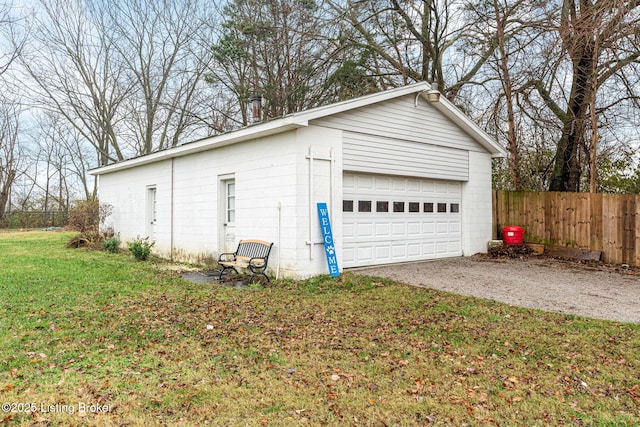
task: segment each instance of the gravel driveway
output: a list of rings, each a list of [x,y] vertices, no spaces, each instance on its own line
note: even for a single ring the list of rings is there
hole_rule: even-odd
[[[640,323],[640,270],[621,266],[611,266],[600,264],[588,264],[537,257],[517,259],[494,259],[479,255],[471,257],[464,257],[377,267],[354,269],[356,273],[388,278],[405,283],[503,302],[512,305],[543,310],[625,322]]]

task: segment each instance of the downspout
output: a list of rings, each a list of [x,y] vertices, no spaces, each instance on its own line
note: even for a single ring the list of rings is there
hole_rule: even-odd
[[[174,159],[172,156],[171,160],[170,187],[170,261],[173,262],[174,260]]]
[[[313,235],[313,226],[312,222],[313,214],[313,208],[312,204],[313,200],[313,194],[314,182],[313,178],[314,172],[314,160],[313,151],[312,147],[309,147],[309,153],[307,157],[309,160],[309,179],[308,186],[309,184],[308,207],[308,234],[309,238],[308,242],[309,246],[309,259],[313,261],[313,252],[314,248]]]
[[[280,279],[279,278],[279,273],[281,261],[281,233],[282,215],[281,211],[282,209],[282,205],[280,201],[279,200],[277,205],[278,215],[278,228],[277,239],[278,255],[276,271],[276,280]]]

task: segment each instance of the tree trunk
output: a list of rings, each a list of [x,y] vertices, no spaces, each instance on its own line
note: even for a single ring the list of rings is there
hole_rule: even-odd
[[[0,221],[4,219],[6,212],[6,208],[9,198],[11,188],[16,175],[16,170],[8,170],[1,190],[0,191]]]
[[[585,127],[587,123],[586,117],[592,94],[590,80],[594,71],[593,46],[589,45],[574,53],[574,74],[568,107],[561,138],[557,146],[553,173],[548,191],[576,192],[580,190],[580,180],[582,169],[578,156],[579,149],[585,146]]]
[[[494,7],[497,38],[499,47],[500,67],[501,82],[505,97],[505,104],[507,112],[507,146],[509,153],[509,163],[513,179],[513,186],[516,191],[521,191],[522,187],[522,183],[520,175],[520,163],[517,136],[516,135],[515,117],[513,101],[513,87],[506,49],[506,42],[505,38],[507,19],[506,10],[504,18],[501,15],[501,10],[497,2],[498,1],[494,1]]]

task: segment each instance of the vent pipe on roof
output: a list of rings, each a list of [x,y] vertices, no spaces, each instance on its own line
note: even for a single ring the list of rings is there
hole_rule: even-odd
[[[252,124],[260,123],[262,120],[262,96],[258,95],[253,95],[250,99],[251,103],[252,119]]]

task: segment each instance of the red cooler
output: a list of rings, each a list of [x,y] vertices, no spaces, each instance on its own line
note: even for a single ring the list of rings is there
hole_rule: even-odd
[[[517,226],[506,226],[502,229],[504,244],[507,245],[523,245],[523,240],[524,228]]]

